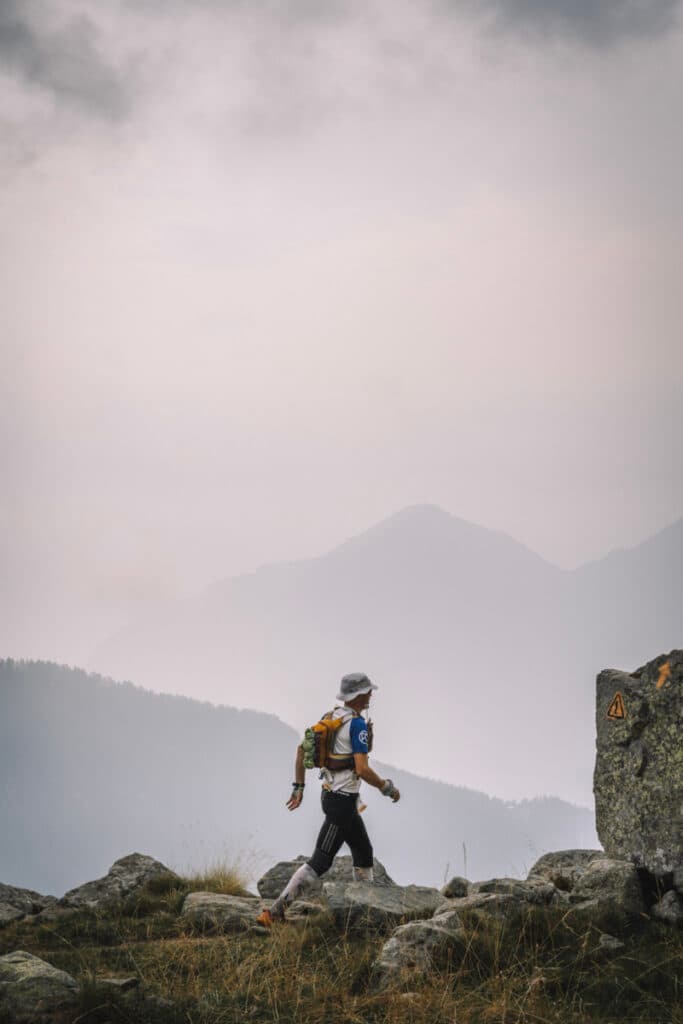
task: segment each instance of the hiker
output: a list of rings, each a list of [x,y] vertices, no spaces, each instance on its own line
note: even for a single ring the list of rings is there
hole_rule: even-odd
[[[363,672],[343,676],[337,699],[339,703],[327,717],[342,723],[335,732],[331,751],[319,773],[322,783],[322,807],[325,817],[312,857],[295,871],[284,890],[269,909],[264,910],[256,922],[270,928],[275,920],[284,920],[286,907],[312,887],[330,868],[338,851],[345,841],[350,848],[353,862],[353,880],[373,882],[373,849],[359,811],[359,793],[361,780],[378,789],[396,804],[401,794],[390,779],[383,779],[368,765],[368,755],[372,745],[372,730],[362,713],[369,707],[372,692],[378,688]],[[305,784],[304,743],[297,748],[293,789],[286,806],[293,812],[301,806]]]

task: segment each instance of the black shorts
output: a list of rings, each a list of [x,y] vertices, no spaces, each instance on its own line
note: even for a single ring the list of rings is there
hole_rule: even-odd
[[[357,809],[357,794],[346,795],[323,790],[322,797],[322,808],[325,815],[325,820],[319,834],[314,852],[308,863],[319,876],[328,871],[342,844],[347,843],[351,851],[354,867],[368,868],[373,866],[373,850],[363,821]]]

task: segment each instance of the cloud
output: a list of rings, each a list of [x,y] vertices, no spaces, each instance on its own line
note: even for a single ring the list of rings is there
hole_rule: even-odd
[[[0,4],[0,61],[21,80],[51,92],[60,102],[78,107],[90,114],[109,119],[120,119],[129,110],[129,96],[121,76],[107,63],[98,50],[96,29],[85,15],[74,16],[60,26],[45,25],[44,10],[36,17],[31,17],[32,6],[23,0],[3,0]]]
[[[676,24],[679,0],[485,0],[472,5],[466,0],[466,4],[479,12],[487,12],[493,28],[545,37],[565,38],[600,47],[609,46],[630,38],[645,38],[660,35],[670,30]],[[462,0],[445,0],[451,8],[463,8]]]

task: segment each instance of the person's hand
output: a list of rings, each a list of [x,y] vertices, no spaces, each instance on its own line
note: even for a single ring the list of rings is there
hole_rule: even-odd
[[[381,786],[381,794],[391,799],[394,804],[400,800],[400,791],[394,785],[391,779],[386,779]]]
[[[302,802],[303,798],[303,788],[293,788],[291,795],[286,805],[289,810],[292,811],[298,809]]]

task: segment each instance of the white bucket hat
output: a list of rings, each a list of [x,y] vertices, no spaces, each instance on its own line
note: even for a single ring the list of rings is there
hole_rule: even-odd
[[[344,676],[341,681],[339,693],[337,695],[336,699],[344,702],[351,700],[360,695],[369,693],[379,688],[370,681],[369,677],[364,673],[352,673]]]

